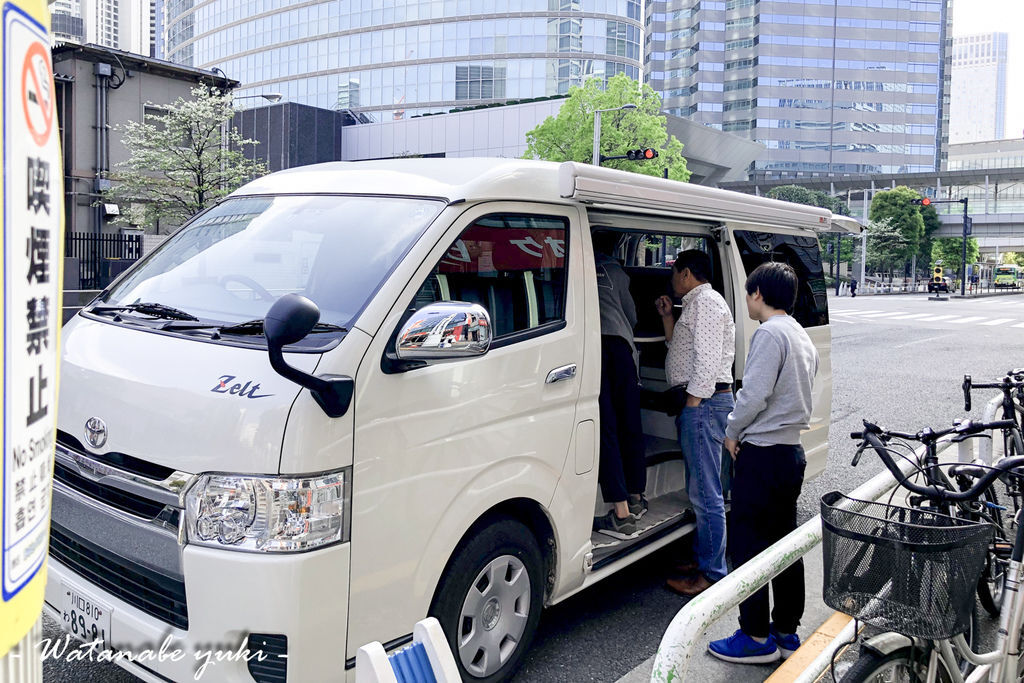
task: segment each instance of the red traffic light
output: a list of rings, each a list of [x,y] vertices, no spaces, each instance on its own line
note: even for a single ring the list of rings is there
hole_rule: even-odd
[[[655,157],[656,153],[653,149],[648,148],[643,151],[645,160],[646,159],[651,159]]]
[[[657,150],[649,148],[640,148],[642,149],[629,150],[626,155],[627,159],[633,161],[640,161],[653,159],[658,156]]]
[[[931,204],[931,200],[926,197],[921,199],[921,204],[925,206],[929,206]]]

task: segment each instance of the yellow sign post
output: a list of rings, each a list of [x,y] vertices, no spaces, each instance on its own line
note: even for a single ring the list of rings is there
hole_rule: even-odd
[[[31,680],[39,669],[36,653],[27,644],[28,633],[40,620],[44,592],[54,448],[61,285],[58,265],[63,257],[63,179],[49,33],[49,16],[46,0],[13,0],[1,3],[0,52],[2,56],[3,104],[0,110],[3,226],[0,312],[3,322],[0,344],[3,372],[3,451],[0,466],[0,656],[0,680]]]

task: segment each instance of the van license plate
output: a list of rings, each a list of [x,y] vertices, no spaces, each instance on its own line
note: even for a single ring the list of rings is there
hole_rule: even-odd
[[[89,643],[98,640],[102,641],[104,649],[109,647],[110,637],[111,608],[86,592],[71,584],[63,583],[62,625],[65,631],[79,639]]]

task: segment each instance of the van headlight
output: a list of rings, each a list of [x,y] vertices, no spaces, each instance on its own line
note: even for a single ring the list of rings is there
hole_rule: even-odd
[[[336,472],[302,477],[267,477],[225,474],[201,474],[185,494],[185,518],[187,542],[198,545],[253,552],[299,552],[349,540],[350,480],[350,468]]]

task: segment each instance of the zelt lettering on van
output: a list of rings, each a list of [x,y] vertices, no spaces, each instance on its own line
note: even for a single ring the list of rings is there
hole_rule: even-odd
[[[739,378],[755,323],[746,316],[743,283],[748,273],[767,260],[787,261],[801,279],[795,314],[821,355],[810,428],[802,437],[811,477],[824,468],[832,388],[828,309],[818,232],[860,229],[856,223],[820,209],[591,166],[496,159],[412,159],[308,166],[259,178],[194,218],[99,295],[64,327],[47,610],[61,614],[67,581],[79,599],[108,606],[109,639],[130,648],[171,638],[185,652],[210,641],[274,653],[255,670],[244,660],[218,662],[204,681],[286,676],[291,680],[353,679],[357,648],[375,639],[395,648],[411,639],[412,625],[427,614],[439,618],[465,680],[497,681],[510,677],[528,650],[544,607],[559,602],[692,531],[679,442],[666,393],[664,330],[653,302],[666,292],[676,252],[702,249],[712,263],[711,283],[731,308],[737,325],[734,376]],[[601,346],[593,231],[613,232],[636,308],[642,423],[650,507],[634,537],[624,540],[593,532],[593,518],[607,508],[598,494]],[[149,680],[192,680],[190,661],[134,663],[128,658],[118,664]]]

